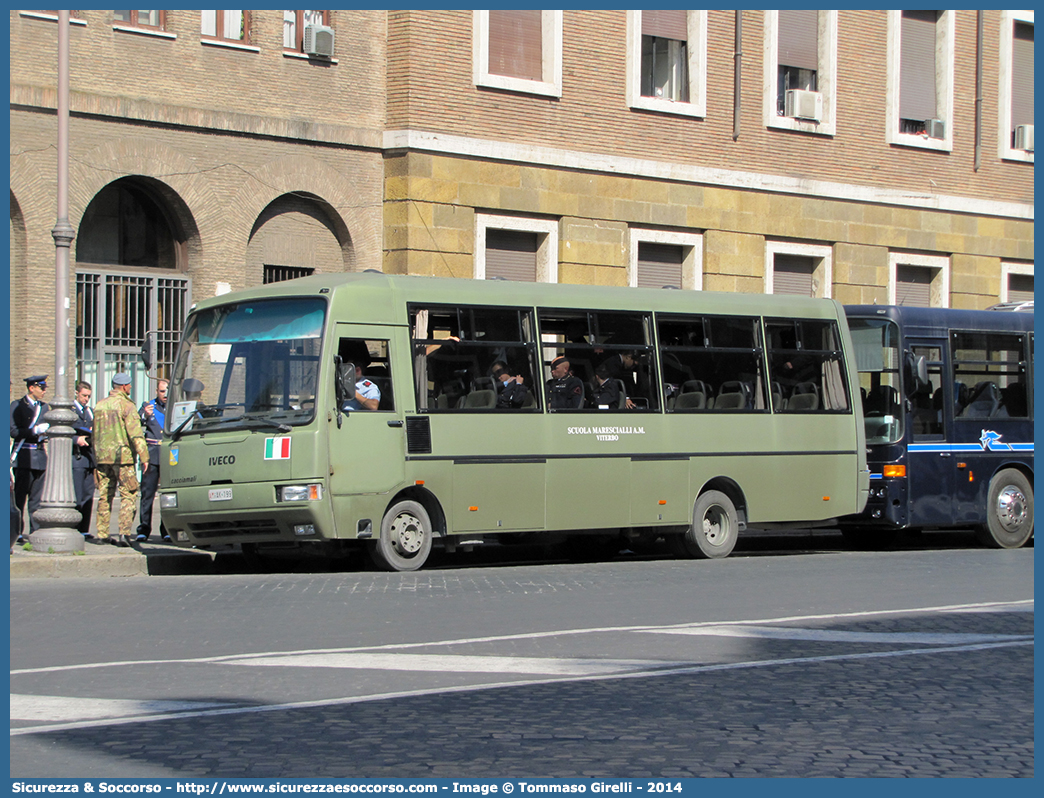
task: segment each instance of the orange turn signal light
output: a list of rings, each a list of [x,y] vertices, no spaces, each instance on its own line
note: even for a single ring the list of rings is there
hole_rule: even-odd
[[[883,477],[906,477],[906,469],[905,465],[885,465],[883,468]]]
[[[667,504],[666,500],[659,500],[658,504],[662,506]]]
[[[469,511],[473,512],[478,511],[479,508],[476,506],[469,506]]]

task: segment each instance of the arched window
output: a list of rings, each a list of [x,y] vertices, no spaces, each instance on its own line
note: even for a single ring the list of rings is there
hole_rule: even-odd
[[[85,212],[77,236],[76,260],[80,263],[88,263],[140,267],[175,268],[179,265],[180,246],[168,216],[146,188],[129,179],[120,179],[105,187],[92,201]]]

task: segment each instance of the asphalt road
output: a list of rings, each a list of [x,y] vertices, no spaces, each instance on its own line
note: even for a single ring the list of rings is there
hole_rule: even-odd
[[[487,557],[485,563],[462,568],[439,565],[412,575],[366,571],[15,581],[11,587],[11,777],[368,777],[1033,776],[1033,549],[988,552],[969,543],[934,549],[871,553],[765,544],[718,562],[626,557],[586,564]]]

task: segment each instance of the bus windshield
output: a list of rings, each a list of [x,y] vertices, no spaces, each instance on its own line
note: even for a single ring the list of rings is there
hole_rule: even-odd
[[[175,434],[232,429],[270,429],[287,431],[293,426],[308,423],[315,413],[319,358],[326,308],[325,300],[311,297],[233,303],[200,311],[189,318],[173,374],[170,395],[173,411],[167,414],[168,432]]]
[[[867,443],[869,445],[894,443],[900,440],[903,434],[903,415],[901,408],[899,328],[895,323],[886,319],[866,318],[849,318],[849,324],[859,376]]]

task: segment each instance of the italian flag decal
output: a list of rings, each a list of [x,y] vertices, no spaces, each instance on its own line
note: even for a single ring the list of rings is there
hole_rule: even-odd
[[[265,441],[265,460],[281,460],[290,458],[291,444],[291,438],[287,437],[277,437],[275,438],[267,438]]]

